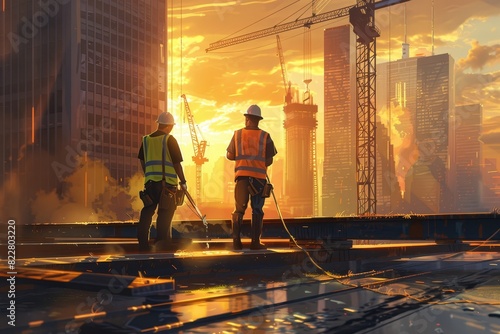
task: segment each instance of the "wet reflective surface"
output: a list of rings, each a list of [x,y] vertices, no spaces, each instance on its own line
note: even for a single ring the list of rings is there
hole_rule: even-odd
[[[215,273],[201,276],[187,275],[176,278],[176,293],[170,296],[136,297],[121,295],[117,284],[95,291],[89,291],[20,283],[16,284],[16,328],[9,327],[3,322],[0,326],[1,333],[116,333],[126,328],[126,332],[233,333],[500,333],[500,259],[500,255],[494,251],[473,253],[447,254],[396,259],[392,261],[353,262],[347,264],[354,275],[347,277],[332,277],[333,271],[325,273],[306,262],[299,266],[277,265],[274,274],[252,270],[245,272]],[[5,316],[7,304],[2,300],[1,309]],[[90,323],[95,327],[88,329]]]

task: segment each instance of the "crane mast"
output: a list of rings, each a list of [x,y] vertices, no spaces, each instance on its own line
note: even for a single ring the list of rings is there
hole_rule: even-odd
[[[194,119],[185,94],[181,94],[181,98],[183,98],[185,110],[187,117],[190,130],[190,133],[194,151],[194,155],[192,157],[193,162],[195,162],[196,168],[196,202],[200,204],[201,196],[201,182],[202,172],[201,168],[204,163],[209,160],[205,157],[205,152],[207,144],[208,143],[204,140],[199,141],[196,130]]]
[[[356,5],[341,8],[321,14],[317,14],[307,18],[300,19],[250,33],[218,41],[210,44],[206,51],[207,52],[257,39],[302,27],[309,27],[314,24],[342,17],[349,16],[354,32],[358,37],[356,48],[356,83],[357,103],[356,156],[357,210],[358,215],[376,214],[376,165],[375,161],[376,137],[376,101],[375,96],[376,60],[376,38],[380,36],[380,32],[375,26],[375,10],[407,2],[408,0],[357,0]]]

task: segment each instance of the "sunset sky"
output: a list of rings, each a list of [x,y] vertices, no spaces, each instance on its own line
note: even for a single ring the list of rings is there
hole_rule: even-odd
[[[222,156],[234,130],[243,126],[243,113],[249,105],[256,103],[262,108],[264,118],[260,127],[270,132],[280,150],[284,155],[283,102],[284,93],[275,35],[206,53],[209,44],[225,38],[237,36],[310,16],[309,0],[255,0],[217,1],[184,0],[169,2],[169,48],[171,62],[168,75],[170,96],[169,108],[177,118],[177,134],[183,143],[186,163],[193,152],[187,123],[182,114],[180,94],[186,94],[196,122],[204,139],[208,141],[207,154],[212,163],[217,157]],[[500,35],[499,31],[500,13],[500,0],[434,0],[434,54],[449,53],[456,61],[456,104],[483,103],[485,132],[493,142],[500,142]],[[381,31],[381,37],[377,39],[377,64],[401,58],[401,44],[404,40],[404,5],[402,4],[376,11],[376,25]],[[407,40],[410,45],[410,57],[419,54],[430,55],[432,48],[432,0],[412,0],[406,3],[407,31]],[[318,143],[323,143],[323,29],[350,23],[347,17],[312,25],[312,82],[310,86],[319,109]],[[280,33],[289,79],[300,88],[304,88],[303,51],[303,28]],[[355,0],[317,0],[316,6],[318,14],[355,4]]]

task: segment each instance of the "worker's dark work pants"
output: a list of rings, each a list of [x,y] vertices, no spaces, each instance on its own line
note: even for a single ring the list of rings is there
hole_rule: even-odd
[[[252,214],[264,215],[263,208],[266,199],[262,197],[262,189],[266,183],[266,179],[259,179],[251,180],[254,178],[246,177],[239,177],[236,182],[234,191],[235,195],[235,209],[233,214],[237,213],[243,216],[248,206],[249,199],[252,210]],[[258,191],[256,195],[251,196],[249,191],[250,181]]]
[[[266,247],[259,241],[262,233],[263,221],[264,214],[263,207],[266,199],[262,197],[262,190],[267,181],[263,179],[255,179],[251,177],[241,177],[237,179],[234,192],[235,192],[235,209],[232,216],[233,228],[233,247],[236,251],[242,248],[240,237],[241,221],[247,208],[249,199],[252,211],[251,228],[251,249],[265,249]],[[251,184],[256,191],[256,192],[253,196],[249,189]]]
[[[163,187],[161,181],[158,182],[148,181],[145,186],[146,193],[151,197],[153,204],[144,207],[141,211],[137,232],[137,236],[139,244],[139,249],[144,251],[149,250],[149,240],[150,230],[152,222],[152,218],[159,203]],[[157,237],[156,242],[158,244],[163,244],[167,245],[171,244],[172,238],[172,220],[176,209],[175,194],[168,198],[168,204],[166,208],[158,208],[158,214],[156,222]],[[177,187],[172,186],[172,190]]]

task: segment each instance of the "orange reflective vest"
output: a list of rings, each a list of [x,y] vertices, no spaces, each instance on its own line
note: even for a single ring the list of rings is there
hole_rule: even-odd
[[[268,133],[262,130],[253,130],[241,129],[234,132],[235,149],[235,178],[242,176],[249,176],[261,179],[266,179],[266,145],[268,137]]]

